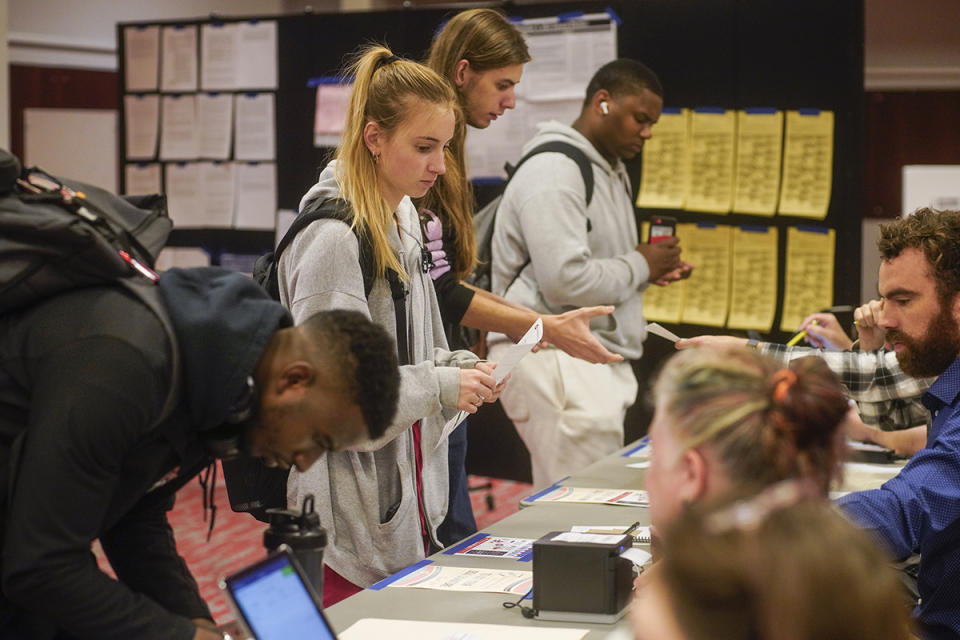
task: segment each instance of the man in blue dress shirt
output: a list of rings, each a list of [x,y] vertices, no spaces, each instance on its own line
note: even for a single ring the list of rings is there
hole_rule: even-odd
[[[881,227],[879,289],[884,303],[880,322],[904,372],[914,377],[939,376],[921,399],[932,415],[926,447],[917,452],[899,474],[878,489],[850,494],[838,502],[851,519],[876,535],[898,560],[920,552],[921,560],[918,581],[920,601],[914,612],[919,622],[922,637],[929,639],[960,637],[960,325],[960,211],[921,210]]]

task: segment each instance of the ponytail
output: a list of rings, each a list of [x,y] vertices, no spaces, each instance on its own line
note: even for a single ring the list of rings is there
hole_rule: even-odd
[[[446,82],[430,69],[415,62],[397,57],[386,46],[368,45],[357,53],[346,72],[354,78],[353,91],[349,100],[343,136],[335,154],[337,160],[335,178],[343,198],[349,202],[354,213],[353,230],[359,236],[366,236],[372,249],[375,271],[382,278],[388,268],[404,276],[404,269],[392,249],[389,238],[392,214],[380,191],[375,158],[365,144],[363,133],[367,122],[374,121],[387,133],[394,131],[410,114],[411,99],[420,99],[429,103],[449,107],[458,113],[455,94]]]

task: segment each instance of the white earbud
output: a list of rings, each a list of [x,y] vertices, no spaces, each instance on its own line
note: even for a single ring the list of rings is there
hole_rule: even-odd
[[[606,101],[601,101],[599,106],[601,110],[604,115],[608,115],[609,114],[609,110],[608,105]]]

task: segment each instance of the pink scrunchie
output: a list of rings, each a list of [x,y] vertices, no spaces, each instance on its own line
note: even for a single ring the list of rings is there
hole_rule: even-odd
[[[431,264],[429,272],[432,279],[435,280],[444,274],[451,270],[451,268],[446,258],[446,253],[443,248],[442,231],[442,224],[438,217],[431,210],[423,209],[420,214],[425,214],[431,218],[422,224],[423,233],[426,239],[425,248],[429,252]]]

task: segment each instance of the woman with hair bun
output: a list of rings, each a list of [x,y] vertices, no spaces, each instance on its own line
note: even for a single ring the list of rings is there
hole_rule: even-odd
[[[843,443],[842,424],[850,406],[839,382],[820,357],[799,358],[784,366],[746,347],[721,350],[693,350],[677,353],[666,364],[654,386],[655,413],[650,429],[653,457],[645,479],[649,495],[651,524],[661,531],[679,516],[686,505],[728,494],[758,491],[783,479],[808,478],[824,497],[841,470]]]
[[[347,74],[355,78],[343,135],[334,158],[300,203],[301,213],[331,201],[351,214],[347,219],[332,217],[315,220],[298,233],[278,261],[278,281],[281,300],[299,324],[319,311],[334,308],[355,309],[390,331],[399,345],[401,384],[396,416],[384,436],[351,450],[330,450],[306,472],[291,471],[287,486],[288,502],[297,507],[307,494],[314,494],[320,519],[327,532],[323,600],[326,607],[418,561],[442,546],[437,533],[448,506],[447,445],[444,426],[460,409],[473,414],[482,403],[495,401],[502,387],[493,377],[494,363],[480,362],[472,352],[448,351],[433,286],[426,264],[418,214],[409,197],[424,196],[445,171],[444,155],[460,116],[456,96],[446,81],[424,65],[397,57],[384,46],[369,46],[362,49]],[[372,260],[373,284],[367,288],[361,258]]]
[[[856,528],[819,497],[819,486],[792,480],[779,483],[746,500],[717,506],[697,505],[685,511],[665,532],[658,566],[636,596],[632,612],[635,640],[851,640],[907,640],[910,636],[907,600],[889,560],[865,533]]]

